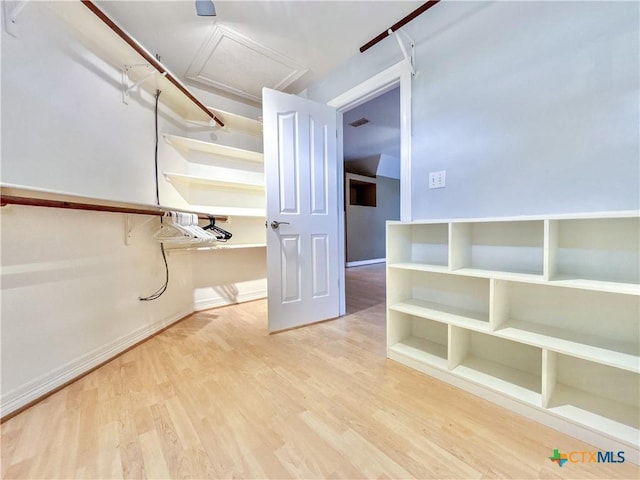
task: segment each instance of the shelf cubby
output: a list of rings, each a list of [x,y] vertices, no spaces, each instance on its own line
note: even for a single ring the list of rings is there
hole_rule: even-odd
[[[640,435],[640,374],[561,354],[549,353],[547,364],[548,376],[545,395],[545,406],[553,413],[595,430],[637,446]]]
[[[411,224],[388,222],[388,237],[394,237],[386,242],[390,247],[387,252],[387,263],[392,264],[398,263],[405,264],[420,264],[444,267],[448,267],[448,223],[417,223]]]
[[[544,222],[540,220],[514,221],[497,222],[487,221],[451,223],[450,265],[452,270],[476,270],[492,272],[500,272],[541,276],[543,272],[544,254]]]
[[[638,286],[640,282],[640,253],[638,249],[640,242],[640,217],[627,217],[625,218],[594,218],[549,220],[549,279],[569,283],[574,280],[579,285],[589,283],[585,281],[622,283]]]
[[[568,288],[559,288],[547,285],[512,282],[497,280],[494,298],[494,323],[497,335],[616,367],[638,372],[640,368],[640,302],[637,296]]]
[[[480,385],[493,389],[518,400],[538,406],[541,404],[542,381],[541,377],[542,365],[542,350],[533,346],[521,344],[482,333],[451,326],[448,361],[450,369],[457,375]]]
[[[409,360],[447,370],[448,328],[446,324],[423,318],[399,312],[394,312],[394,328],[389,330],[387,341],[389,354],[399,356]]]
[[[388,293],[388,305],[389,309],[481,331],[488,330],[489,326],[489,287],[490,283],[488,279],[469,277],[461,277],[438,273],[416,271],[390,267],[387,285]]]

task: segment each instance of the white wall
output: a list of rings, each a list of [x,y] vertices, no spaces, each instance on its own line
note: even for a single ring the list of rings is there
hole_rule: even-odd
[[[195,309],[199,310],[252,300],[265,297],[267,288],[266,279],[266,247],[243,249],[215,252],[197,251],[193,253],[193,297]]]
[[[255,252],[245,257],[224,251],[217,252],[171,251],[168,255],[170,274],[169,289],[158,301],[140,302],[139,297],[151,294],[164,283],[164,267],[159,246],[151,237],[160,225],[157,217],[131,216],[133,231],[131,245],[125,245],[124,215],[16,206],[1,209],[1,394],[2,415],[7,414],[191,312],[197,306],[226,304],[231,299],[210,286],[256,291],[261,285],[266,295],[266,260]],[[121,99],[119,67],[107,63],[73,35],[72,30],[41,2],[29,2],[20,15],[16,39],[2,31],[2,147],[1,182],[60,191],[91,197],[155,204],[153,96],[134,92],[128,106]],[[160,132],[186,134],[252,149],[261,139],[249,139],[235,132],[184,126],[171,112],[161,106]],[[160,136],[159,170],[188,171],[189,165],[183,155],[166,145]],[[161,201],[168,205],[185,206],[185,200],[160,177]],[[231,264],[240,275],[229,276]],[[233,109],[233,102],[226,102],[225,109]],[[227,227],[234,233],[233,220]]]
[[[155,204],[153,149],[154,144],[152,96],[135,94],[128,107],[121,101],[120,72],[80,44],[71,29],[42,3],[32,2],[20,13],[16,39],[2,31],[2,182],[40,187],[94,197]]]
[[[416,42],[418,77],[413,81],[412,120],[412,210],[414,218],[443,218],[634,209],[640,208],[639,125],[639,3],[630,2],[442,2],[405,27]],[[402,58],[394,39],[387,39],[308,89],[308,97],[326,101]],[[447,188],[434,190],[426,188],[429,171],[447,170]]]
[[[157,218],[131,216],[136,225],[130,246],[124,244],[124,223],[123,214],[74,211],[18,206],[9,206],[2,209],[1,254],[2,269],[1,326],[1,402],[4,415],[49,391],[193,311],[191,257],[187,251],[169,256],[170,282],[167,292],[157,301],[141,302],[138,297],[150,295],[164,283],[164,266],[158,245],[149,239],[159,223]]]

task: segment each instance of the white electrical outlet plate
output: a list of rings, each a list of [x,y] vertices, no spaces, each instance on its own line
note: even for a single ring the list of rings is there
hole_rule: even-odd
[[[446,172],[444,169],[443,171],[431,172],[429,174],[429,188],[432,189],[438,188],[442,188],[446,187]]]

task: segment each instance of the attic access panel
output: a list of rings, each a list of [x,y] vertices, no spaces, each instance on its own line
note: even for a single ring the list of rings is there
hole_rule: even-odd
[[[211,34],[203,43],[186,72],[186,78],[244,97],[257,102],[261,102],[263,86],[282,91],[306,73],[307,69],[299,65],[293,60],[229,28],[216,24],[212,30]]]

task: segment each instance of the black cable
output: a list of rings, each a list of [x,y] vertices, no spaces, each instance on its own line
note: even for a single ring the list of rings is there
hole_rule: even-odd
[[[155,173],[156,201],[157,205],[160,205],[159,192],[158,169],[158,108],[159,98],[161,91],[157,88],[155,98],[155,109],[154,113],[155,119],[155,144],[154,151]],[[161,221],[162,223],[162,216]]]
[[[156,89],[155,102],[155,147],[154,151],[155,171],[156,201],[158,205],[160,204],[159,195],[158,166],[158,141],[159,137],[158,130],[158,110],[159,98],[161,91]],[[165,267],[165,284],[152,294],[146,297],[140,297],[139,301],[151,301],[160,297],[167,289],[169,280],[169,274],[168,263],[163,243],[160,243],[161,251]],[[161,225],[163,222],[163,217],[160,217]]]

